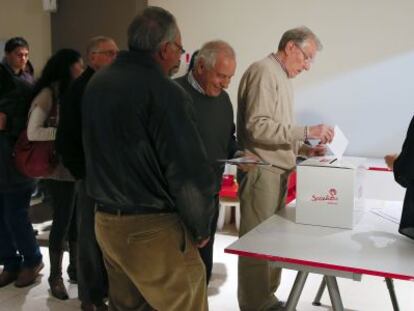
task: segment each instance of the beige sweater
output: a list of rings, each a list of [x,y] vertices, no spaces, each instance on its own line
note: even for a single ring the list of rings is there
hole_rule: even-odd
[[[305,127],[294,125],[293,108],[293,101],[294,103],[292,84],[284,70],[272,55],[269,56],[251,65],[244,74],[239,85],[238,98],[237,135],[241,147],[257,155],[264,160],[283,170],[290,170],[294,168],[296,164],[296,155],[299,147],[305,138]]]
[[[30,141],[54,141],[56,137],[56,127],[44,127],[51,111],[53,104],[53,96],[51,88],[43,88],[32,102],[29,114],[29,118],[27,130],[27,136]],[[63,165],[60,160],[58,165],[52,174],[43,178],[66,181],[74,181],[75,179]],[[59,114],[57,111],[57,118]],[[56,120],[57,125],[58,120]]]

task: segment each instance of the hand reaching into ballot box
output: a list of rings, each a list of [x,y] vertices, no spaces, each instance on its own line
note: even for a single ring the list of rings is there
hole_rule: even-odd
[[[334,134],[334,130],[332,126],[327,125],[323,124],[318,124],[320,125],[309,126],[308,129],[308,133],[307,138],[310,139],[318,139],[320,140],[320,144],[324,144],[329,143],[333,140]]]
[[[326,153],[327,149],[326,145],[320,144],[319,144],[315,146],[310,148],[308,152],[308,156],[311,157],[324,156]]]
[[[392,170],[393,170],[393,166],[395,161],[398,156],[398,154],[389,154],[384,157],[384,159],[386,163],[388,168]]]

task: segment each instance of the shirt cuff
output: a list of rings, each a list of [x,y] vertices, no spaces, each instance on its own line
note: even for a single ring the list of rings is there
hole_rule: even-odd
[[[292,136],[294,140],[299,141],[305,141],[306,137],[307,136],[305,131],[306,129],[306,127],[304,126],[296,126],[292,128]]]

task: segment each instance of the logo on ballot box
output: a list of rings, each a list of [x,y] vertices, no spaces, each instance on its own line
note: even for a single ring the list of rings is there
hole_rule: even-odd
[[[338,200],[337,193],[337,189],[333,188],[332,188],[328,190],[327,194],[322,195],[320,194],[313,194],[311,198],[311,201],[316,202],[321,201],[319,202],[324,202],[328,204],[334,204],[336,205]]]

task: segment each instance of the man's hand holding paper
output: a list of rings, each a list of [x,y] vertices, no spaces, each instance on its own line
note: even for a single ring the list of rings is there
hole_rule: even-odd
[[[333,127],[328,125],[322,124],[318,124],[320,125],[309,126],[308,129],[308,139],[318,139],[320,140],[320,144],[324,144],[329,143],[333,140],[335,132],[334,131]]]
[[[334,130],[335,132],[335,136],[334,138],[327,146],[334,156],[339,160],[341,160],[344,153],[348,145],[348,140],[344,134],[338,126],[336,125]]]

